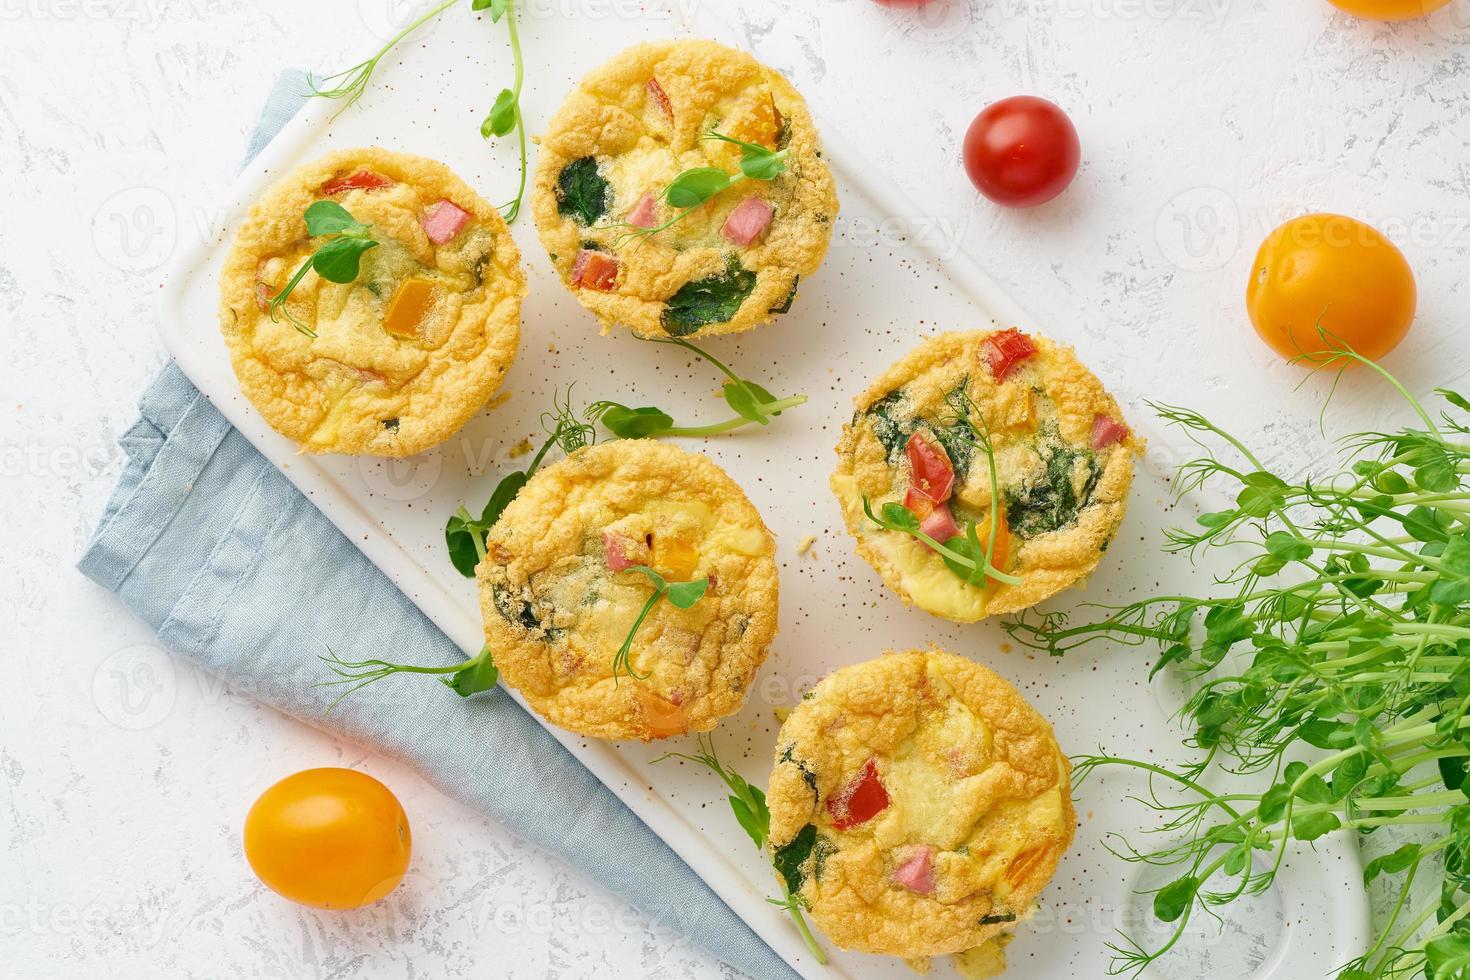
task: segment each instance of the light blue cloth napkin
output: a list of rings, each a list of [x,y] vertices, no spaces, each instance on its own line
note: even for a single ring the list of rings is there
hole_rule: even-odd
[[[325,715],[335,689],[315,687],[326,671],[317,657],[324,640],[346,659],[373,657],[448,664],[463,660],[463,653],[221,416],[175,365],[169,364],[141,398],[141,418],[119,439],[129,461],[79,567],[156,630],[164,644],[222,676],[237,688],[312,725],[409,762],[438,788],[549,851],[560,854],[606,888],[753,978],[795,978],[795,974],[672,850],[500,688],[464,701],[438,684],[385,682],[365,689]],[[275,88],[250,149],[255,154],[301,106],[306,88],[300,74],[284,77]]]

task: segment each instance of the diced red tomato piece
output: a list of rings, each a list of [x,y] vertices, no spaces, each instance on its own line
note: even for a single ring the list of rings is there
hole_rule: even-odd
[[[753,195],[745,198],[729,215],[722,229],[722,234],[735,245],[749,246],[759,239],[770,225],[774,214],[774,209],[768,202],[757,196]]]
[[[471,215],[447,199],[442,199],[429,207],[420,218],[420,222],[428,238],[436,245],[442,245],[454,239],[470,220]]]
[[[673,107],[666,93],[656,78],[651,77],[647,84],[647,88],[653,100],[671,125],[675,122]]]
[[[1091,444],[1093,449],[1100,450],[1109,446],[1123,442],[1129,437],[1130,431],[1128,427],[1102,414],[1098,414],[1094,421],[1091,434]]]
[[[651,192],[645,192],[633,209],[629,213],[626,220],[629,224],[642,228],[654,228],[657,224],[657,205],[654,196]]]
[[[586,249],[582,249],[575,259],[571,280],[573,286],[607,292],[614,290],[620,267],[618,260],[601,251]]]
[[[320,186],[320,190],[323,195],[330,197],[353,189],[371,190],[389,186],[394,183],[391,179],[368,170],[361,170],[349,175],[337,175]]]
[[[844,830],[865,823],[886,809],[890,803],[890,798],[881,781],[874,761],[870,759],[859,773],[835,796],[829,797],[826,807],[835,829]]]
[[[936,505],[934,501],[925,494],[910,486],[906,492],[903,504],[919,518],[921,522],[929,517],[935,509]]]
[[[984,343],[984,352],[996,381],[1004,381],[1018,363],[1036,354],[1036,347],[1026,335],[1015,329],[1008,329],[991,335]]]
[[[935,503],[941,503],[949,499],[952,494],[954,482],[954,471],[945,449],[925,433],[916,431],[910,437],[906,446],[906,451],[911,467],[911,488],[927,496]]]
[[[919,845],[904,861],[895,868],[893,878],[895,882],[919,894],[931,894],[935,888],[935,879],[933,861],[936,849],[930,845]]]

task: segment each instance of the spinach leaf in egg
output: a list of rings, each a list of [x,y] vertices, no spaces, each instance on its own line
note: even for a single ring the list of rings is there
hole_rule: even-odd
[[[566,165],[558,175],[556,193],[559,214],[573,218],[583,225],[590,226],[603,217],[609,207],[610,189],[608,183],[599,171],[596,160],[592,157],[583,157]]]
[[[745,269],[732,257],[725,272],[686,283],[668,301],[661,318],[664,329],[672,336],[681,337],[696,333],[703,327],[712,323],[724,323],[734,317],[756,286],[756,273]]]

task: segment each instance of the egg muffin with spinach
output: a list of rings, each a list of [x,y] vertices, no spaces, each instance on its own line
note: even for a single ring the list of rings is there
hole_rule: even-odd
[[[1055,871],[1075,832],[1067,763],[1047,723],[1012,686],[990,670],[954,654],[934,649],[895,653],[838,670],[821,681],[791,713],[780,730],[767,800],[771,815],[770,843],[776,868],[822,930],[841,948],[911,958],[963,952],[986,944],[1027,912]]]
[[[667,444],[642,440],[622,440],[584,448],[536,473],[505,510],[487,536],[485,557],[477,572],[486,639],[503,677],[547,721],[595,738],[649,740],[708,730],[739,708],[777,630],[778,580],[772,535],[739,486],[708,458]]]
[[[1119,405],[1068,347],[1011,329],[944,334],[928,340],[882,375],[857,401],[857,408],[837,447],[839,462],[830,482],[859,551],[906,603],[960,623],[1025,609],[1084,579],[1095,569],[1123,519],[1135,459],[1143,447],[1124,422]]]
[[[289,174],[254,205],[236,234],[221,277],[221,327],[241,389],[273,428],[299,443],[304,451],[404,457],[436,445],[461,428],[498,387],[516,355],[525,282],[517,249],[499,212],[441,163],[414,156],[371,148],[336,151]],[[342,284],[323,277],[307,261],[341,235],[309,233],[306,210],[320,200],[339,204],[362,229],[355,234],[374,243],[361,252],[356,278]]]
[[[802,96],[779,74],[743,52],[704,40],[672,40],[635,45],[584,78],[553,118],[542,140],[532,196],[540,237],[564,282],[607,329],[619,323],[646,337],[709,335],[741,332],[768,322],[792,308],[800,280],[816,271],[826,253],[838,205],[833,178],[821,156],[817,131]],[[697,168],[722,187],[727,176],[734,182],[691,209],[667,196],[675,178]],[[747,177],[740,142],[748,144],[769,169]]]

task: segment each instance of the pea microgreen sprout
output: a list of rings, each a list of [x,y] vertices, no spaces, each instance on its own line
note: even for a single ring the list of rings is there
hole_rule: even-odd
[[[392,674],[407,673],[441,675],[441,682],[461,696],[466,697],[494,688],[498,682],[498,672],[488,646],[482,648],[478,654],[458,664],[436,667],[396,664],[377,659],[347,661],[338,656],[327,646],[327,655],[319,657],[339,678],[335,680],[322,682],[316,686],[347,686],[328,706],[326,712],[330,713],[342,700],[364,687]]]
[[[489,11],[492,23],[506,20],[514,66],[514,79],[512,87],[501,91],[480,128],[481,136],[487,140],[506,136],[513,131],[517,132],[520,170],[518,191],[514,199],[500,208],[507,223],[514,222],[519,212],[524,195],[528,172],[527,143],[520,102],[524,78],[524,61],[511,0],[471,0],[472,11]],[[345,101],[339,114],[360,99],[381,59],[409,35],[453,6],[460,0],[446,0],[428,10],[397,33],[372,57],[339,73],[310,81],[314,96]]]
[[[616,687],[620,672],[626,673],[632,678],[643,679],[650,675],[636,673],[631,666],[631,653],[634,640],[639,629],[658,602],[667,597],[672,604],[681,609],[691,609],[705,594],[709,585],[709,578],[683,582],[669,583],[662,575],[647,566],[633,565],[623,571],[640,573],[651,581],[656,588],[640,611],[621,646],[614,657],[612,672]]]
[[[506,136],[513,130],[517,133],[520,171],[518,189],[514,200],[501,207],[506,223],[513,223],[518,215],[524,195],[528,171],[526,134],[520,103],[524,77],[524,62],[511,0],[473,0],[472,9],[478,11],[489,9],[492,22],[498,22],[504,17],[506,22],[514,66],[513,86],[501,91],[480,128],[481,136],[487,140]]]
[[[670,758],[675,758],[708,768],[722,780],[730,791],[729,803],[737,821],[759,850],[765,853],[769,842],[771,818],[764,791],[750,784],[738,773],[724,767],[717,756],[712,738],[700,734],[697,739],[698,751],[693,754],[670,752],[653,761],[657,763]],[[773,860],[772,864],[782,891],[781,899],[766,899],[770,903],[788,911],[817,963],[824,966],[828,959],[817,942],[802,914],[805,904],[800,895],[793,894]]]
[[[682,220],[692,211],[727,189],[746,180],[772,181],[785,172],[790,149],[774,150],[712,131],[701,138],[726,142],[740,147],[741,155],[738,172],[734,173],[715,167],[696,167],[682,172],[666,187],[662,196],[670,207],[677,209],[677,213],[665,222],[650,228],[637,228],[618,239],[613,248],[620,248],[629,241],[645,239],[670,227]],[[623,223],[622,227],[634,227]]]
[[[445,0],[411,22],[390,39],[370,58],[338,73],[309,81],[314,96],[331,99],[346,99],[338,114],[358,101],[382,58],[405,38],[458,2],[460,0]]]
[[[512,472],[500,480],[477,519],[462,504],[448,520],[445,530],[446,542],[452,564],[464,577],[474,577],[476,567],[485,555],[485,536],[520,490],[537,471],[551,448],[558,445],[568,455],[595,440],[595,427],[577,418],[571,403],[571,390],[569,386],[565,401],[560,401],[553,395],[554,410],[542,415],[542,427],[549,434],[525,471]]]
[[[308,272],[314,269],[323,279],[340,284],[352,283],[359,275],[361,256],[379,243],[370,237],[371,226],[357,222],[346,209],[334,201],[318,200],[307,206],[304,216],[308,234],[314,238],[327,238],[298,269],[283,289],[269,300],[267,308],[272,321],[276,321],[278,312],[284,313],[296,329],[314,340],[318,335],[284,308],[286,301]]]
[[[587,418],[601,423],[620,438],[679,437],[700,437],[720,435],[750,424],[769,425],[771,419],[806,402],[806,396],[802,395],[779,399],[759,384],[742,378],[714,356],[682,338],[649,338],[652,342],[680,346],[714,365],[728,380],[722,387],[723,398],[736,415],[727,421],[699,426],[678,426],[671,415],[655,407],[632,408],[617,402],[602,400],[589,405]]]
[[[1367,863],[1364,880],[1389,888],[1389,913],[1366,952],[1335,972],[1339,980],[1466,976],[1470,943],[1470,612],[1470,399],[1448,390],[1438,392],[1450,408],[1437,418],[1380,367],[1369,365],[1404,396],[1418,423],[1395,432],[1363,432],[1344,440],[1342,466],[1325,479],[1291,478],[1271,471],[1245,444],[1195,411],[1154,406],[1202,447],[1202,455],[1181,467],[1177,493],[1226,486],[1229,504],[1172,533],[1166,548],[1186,552],[1225,548],[1243,556],[1206,596],[1162,595],[1106,610],[1099,621],[1073,625],[1060,615],[1022,617],[1006,626],[1018,641],[1060,655],[1095,640],[1158,645],[1154,671],[1173,669],[1192,684],[1182,715],[1199,758],[1177,768],[1100,753],[1076,761],[1079,781],[1105,766],[1146,774],[1150,789],[1143,802],[1164,814],[1165,847],[1117,849],[1124,859],[1177,869],[1177,877],[1154,895],[1154,915],[1174,928],[1159,942],[1146,946],[1126,938],[1115,946],[1115,972],[1137,973],[1176,945],[1194,914],[1270,887],[1289,848],[1344,828],[1367,835],[1387,826],[1415,834]],[[1318,358],[1327,367],[1366,360],[1345,348]]]

